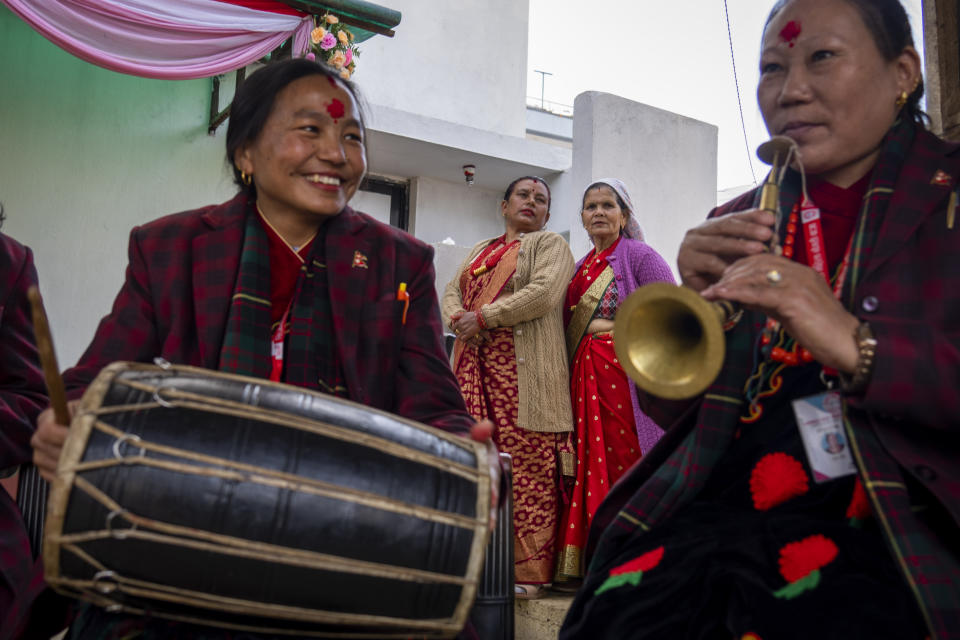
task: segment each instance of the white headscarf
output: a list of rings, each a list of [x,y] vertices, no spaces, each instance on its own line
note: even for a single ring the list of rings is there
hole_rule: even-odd
[[[638,223],[634,214],[634,206],[625,185],[621,180],[614,178],[600,178],[593,181],[590,186],[586,189],[581,200],[582,203],[588,191],[592,188],[596,188],[601,185],[609,186],[620,198],[628,209],[624,213],[626,220],[626,224],[622,231],[622,236],[633,239],[643,241],[644,237],[643,231]]]

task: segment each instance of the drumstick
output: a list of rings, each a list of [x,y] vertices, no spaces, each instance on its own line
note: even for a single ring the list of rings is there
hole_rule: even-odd
[[[63,380],[60,374],[51,334],[39,290],[36,286],[32,286],[28,289],[27,296],[31,306],[34,329],[38,352],[45,379],[47,390],[57,423],[63,425],[70,425],[70,417],[67,405]]]

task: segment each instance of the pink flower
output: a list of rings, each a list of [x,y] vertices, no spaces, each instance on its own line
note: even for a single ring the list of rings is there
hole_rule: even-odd
[[[310,52],[306,54],[305,58],[311,61],[315,61],[316,57],[314,53]]]
[[[352,63],[353,57],[353,53],[351,49],[347,48],[346,52],[344,66],[349,65]]]
[[[337,39],[333,34],[328,32],[329,33],[325,34],[320,43],[320,48],[325,51],[332,49],[337,43]]]

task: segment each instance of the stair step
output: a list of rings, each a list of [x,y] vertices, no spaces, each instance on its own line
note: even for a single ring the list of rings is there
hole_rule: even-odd
[[[562,623],[567,612],[573,601],[572,595],[549,592],[543,598],[532,600],[517,599],[515,606],[515,640],[556,640]]]

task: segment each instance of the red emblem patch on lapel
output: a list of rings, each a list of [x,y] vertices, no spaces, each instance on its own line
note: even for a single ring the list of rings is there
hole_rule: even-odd
[[[942,170],[938,169],[931,180],[931,185],[944,186],[950,187],[953,182],[953,178],[948,174]]]
[[[368,269],[368,259],[366,255],[357,250],[355,250],[352,264],[352,268],[359,268]]]

